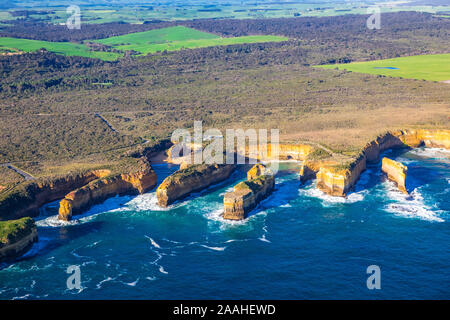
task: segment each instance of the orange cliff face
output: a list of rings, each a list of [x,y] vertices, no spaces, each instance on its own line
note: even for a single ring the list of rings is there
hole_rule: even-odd
[[[0,202],[0,220],[6,220],[37,216],[39,213],[39,208],[46,203],[54,201],[62,198],[69,192],[105,175],[109,174],[110,170],[96,170],[82,173],[72,174],[65,176],[49,178],[42,178],[32,181],[26,182],[23,186],[19,186],[14,190],[4,199]]]
[[[359,178],[360,174],[366,169],[366,160],[363,156],[350,164],[348,168],[341,168],[338,166],[329,166],[320,168],[316,175],[317,181],[317,188],[326,193],[330,195],[337,196],[345,196],[354,186]]]
[[[429,147],[440,147],[450,149],[450,130],[429,130],[420,129],[416,130],[402,130],[390,132],[379,136],[364,147],[360,155],[345,167],[340,166],[335,162],[305,161],[300,172],[300,179],[303,181],[317,177],[317,187],[324,192],[330,195],[337,196],[345,196],[354,186],[358,180],[361,173],[365,170],[367,162],[375,162],[379,161],[380,156],[383,151],[394,148],[411,147],[417,147],[423,145]],[[401,190],[404,186],[399,178]]]
[[[112,196],[119,195],[137,193],[144,193],[152,188],[156,185],[157,179],[156,175],[147,160],[141,159],[140,168],[133,172],[124,173],[101,178],[68,193],[60,203],[59,214],[59,219],[66,221],[70,220],[74,214],[77,214],[95,204],[103,201]]]
[[[268,142],[267,146],[267,150],[257,150],[259,149],[252,150],[252,147],[248,145],[245,145],[245,148],[238,148],[237,153],[246,157],[255,159],[259,161],[294,160],[299,160],[297,161],[305,160],[310,153],[314,151],[314,147],[309,145],[303,144],[279,144],[277,148],[272,148],[272,144]],[[255,152],[258,154],[255,156],[251,155]]]
[[[185,197],[191,193],[199,191],[206,188],[211,185],[218,183],[228,178],[235,169],[235,165],[223,164],[202,164],[198,165],[187,166],[184,168],[177,171],[165,179],[158,188],[156,192],[159,206],[166,207],[176,201]]]
[[[382,172],[386,173],[389,179],[389,180],[394,181],[397,185],[400,191],[401,191],[406,194],[408,194],[406,187],[406,185],[407,167],[401,163],[385,157],[382,160]]]
[[[233,191],[225,194],[224,199],[224,219],[231,220],[242,220],[246,218],[251,210],[257,206],[259,202],[268,196],[274,190],[275,180],[273,174],[265,165],[260,164],[256,164],[247,172],[247,181],[242,182],[233,187]]]

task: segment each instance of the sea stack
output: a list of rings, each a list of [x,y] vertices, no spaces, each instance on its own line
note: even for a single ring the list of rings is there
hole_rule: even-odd
[[[397,185],[400,191],[401,191],[406,194],[408,194],[406,187],[406,183],[407,167],[401,163],[385,157],[382,160],[382,172],[386,173],[388,177],[389,180],[394,181]]]
[[[225,194],[224,199],[224,219],[233,220],[242,220],[246,218],[251,210],[256,207],[258,203],[269,195],[273,191],[275,183],[273,174],[265,165],[257,164],[247,173],[247,181],[244,181],[234,186],[233,191]]]
[[[212,185],[220,182],[228,178],[235,169],[235,164],[200,164],[188,166],[189,165],[184,164],[181,169],[177,171],[165,179],[158,188],[156,194],[157,192],[158,205],[161,207],[166,207],[174,202],[187,196],[191,193],[200,191]]]

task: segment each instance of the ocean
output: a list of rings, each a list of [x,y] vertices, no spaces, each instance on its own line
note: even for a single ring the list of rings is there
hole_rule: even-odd
[[[46,205],[37,219],[39,240],[28,253],[15,263],[0,265],[0,299],[450,299],[450,152],[440,149],[420,149],[388,151],[385,155],[406,164],[409,168],[407,183],[412,191],[410,196],[404,195],[380,173],[380,164],[369,165],[352,193],[346,198],[330,197],[315,189],[313,181],[303,185],[298,180],[299,164],[294,162],[282,163],[273,194],[263,201],[244,222],[230,222],[222,219],[224,193],[245,178],[245,170],[238,170],[227,180],[164,209],[158,208],[155,191],[143,195],[115,197],[91,209],[71,222],[57,221],[57,202]],[[367,289],[367,268],[372,265],[380,266],[381,289]],[[79,266],[81,288],[67,289],[68,266]],[[154,166],[159,182],[176,170],[177,166],[163,164]]]

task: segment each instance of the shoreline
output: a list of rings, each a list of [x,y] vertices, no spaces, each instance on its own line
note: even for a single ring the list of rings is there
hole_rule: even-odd
[[[6,216],[0,216],[0,220],[15,221],[7,218],[17,216],[18,209],[21,217],[29,217],[36,216],[36,211],[44,204],[60,199],[60,214],[70,219],[73,207],[74,213],[80,214],[92,205],[102,202],[113,196],[137,191],[140,193],[147,192],[155,186],[160,190],[162,185],[156,186],[156,175],[151,168],[151,164],[171,164],[170,149],[157,151],[140,158],[140,165],[126,172],[112,174],[106,170],[91,171],[88,177],[80,176],[76,179],[72,178],[66,181],[63,177],[55,183],[28,182],[27,195],[27,201],[22,202],[16,198],[15,193],[10,193],[12,198],[3,198],[0,202],[0,214],[18,207],[13,204],[18,201],[22,206]],[[436,147],[450,150],[450,130],[431,130],[419,129],[417,130],[405,130],[389,131],[379,136],[367,143],[358,156],[346,159],[347,163],[334,159],[334,155],[328,154],[329,158],[318,159],[310,158],[317,155],[317,149],[324,149],[320,146],[303,145],[299,144],[281,145],[277,154],[280,159],[272,159],[270,149],[266,158],[257,160],[264,163],[269,163],[274,161],[290,163],[297,162],[301,167],[299,174],[302,183],[312,179],[317,179],[316,188],[331,196],[344,197],[353,190],[367,164],[377,162],[384,151],[397,148]],[[175,188],[167,185],[166,196],[172,201],[177,201],[179,196],[184,196],[190,194],[194,188],[196,193],[214,181],[216,174],[215,169],[211,169],[204,172],[192,170],[188,167],[166,177],[175,181]],[[186,178],[180,181],[171,178],[174,174],[184,170]],[[200,187],[192,188],[192,182],[211,179],[210,183],[202,183]],[[172,189],[177,192],[170,194]],[[243,150],[244,155],[248,150]]]

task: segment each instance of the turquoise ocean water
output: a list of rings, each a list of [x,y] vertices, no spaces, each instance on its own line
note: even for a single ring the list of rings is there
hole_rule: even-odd
[[[449,299],[450,293],[450,152],[439,149],[417,149],[408,152],[398,151],[385,153],[409,166],[408,183],[412,192],[410,196],[405,196],[380,174],[380,165],[371,165],[363,174],[354,192],[344,199],[329,197],[314,188],[314,181],[302,186],[298,180],[298,163],[283,163],[281,172],[276,176],[276,190],[244,222],[227,222],[222,219],[223,195],[245,176],[244,170],[236,171],[230,179],[165,209],[158,208],[154,191],[140,196],[116,197],[94,207],[71,223],[63,223],[56,220],[57,203],[46,205],[37,221],[40,241],[17,263],[0,266],[0,299],[425,299]],[[368,290],[366,268],[377,264],[381,269],[381,290]],[[67,269],[71,265],[79,265],[81,273],[81,289],[67,290]],[[160,182],[178,167],[165,165],[154,165]]]

